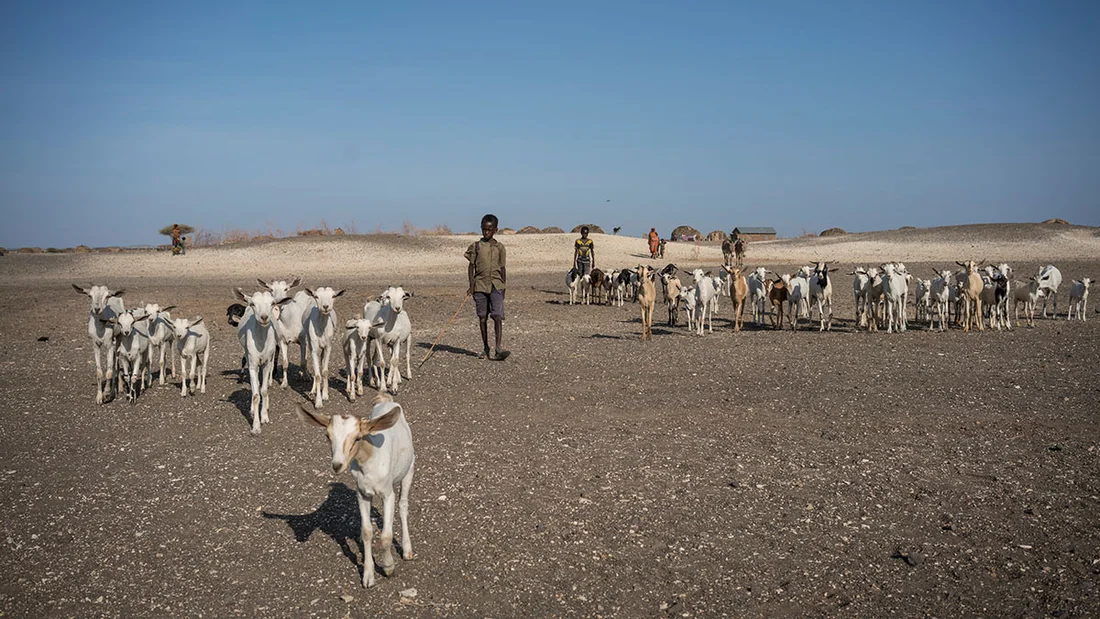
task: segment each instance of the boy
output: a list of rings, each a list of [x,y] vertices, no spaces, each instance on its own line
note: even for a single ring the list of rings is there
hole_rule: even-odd
[[[500,222],[494,214],[486,214],[481,221],[482,239],[471,244],[464,255],[469,262],[468,272],[469,286],[467,294],[473,296],[477,315],[479,319],[483,350],[478,359],[504,360],[511,353],[501,348],[504,295],[506,283],[506,252],[504,246],[493,238]],[[491,316],[493,320],[495,336],[495,347],[494,354],[490,355],[487,320]]]
[[[590,273],[594,267],[594,242],[588,238],[589,230],[588,226],[582,226],[581,231],[581,238],[576,240],[574,246],[574,267],[577,271],[579,276],[583,276]]]

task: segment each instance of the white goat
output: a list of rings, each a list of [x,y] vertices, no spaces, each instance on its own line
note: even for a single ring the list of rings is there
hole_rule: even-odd
[[[1015,319],[1019,322],[1019,305],[1023,302],[1025,311],[1028,327],[1034,327],[1034,316],[1036,309],[1038,299],[1044,295],[1037,277],[1031,277],[1026,284],[1017,282],[1012,291],[1011,296],[1013,302]]]
[[[333,301],[345,293],[343,289],[336,291],[329,287],[320,287],[313,290],[307,289],[306,293],[316,301],[314,305],[302,319],[308,344],[308,349],[312,363],[313,384],[309,393],[314,398],[314,406],[319,409],[329,398],[329,367],[336,324],[338,320]]]
[[[250,406],[251,422],[251,433],[257,435],[261,433],[261,423],[269,423],[269,397],[268,393],[275,359],[278,349],[277,336],[274,322],[278,320],[280,306],[292,302],[289,298],[276,303],[269,291],[259,291],[250,296],[245,295],[239,288],[234,290],[236,298],[248,305],[238,324],[238,338],[246,355],[250,380],[251,400]]]
[[[928,279],[917,279],[916,291],[914,300],[915,306],[915,310],[914,317],[915,321],[923,320],[927,321],[930,329],[932,321],[932,298],[931,294],[932,288],[932,281]]]
[[[867,301],[869,293],[870,283],[870,278],[865,268],[861,266],[848,274],[853,276],[853,289],[855,309],[855,318],[858,327],[867,327]]]
[[[937,316],[941,332],[946,331],[946,323],[949,318],[949,310],[950,292],[955,286],[954,275],[949,268],[937,272],[937,277],[931,283],[930,297],[934,311],[929,319],[929,328],[934,330],[934,321]]]
[[[298,291],[290,301],[281,305],[275,325],[279,353],[275,360],[275,369],[277,370],[281,361],[283,369],[279,385],[284,388],[288,387],[289,363],[289,346],[294,343],[298,343],[300,355],[299,369],[303,376],[308,374],[306,358],[308,343],[305,327],[305,319],[308,313],[316,304],[311,296],[304,291]],[[257,280],[262,287],[272,293],[273,299],[277,304],[290,297],[290,290],[299,285],[302,278],[295,278],[291,283],[279,279],[269,283]]]
[[[1047,299],[1053,300],[1053,313],[1052,318],[1057,318],[1057,295],[1058,289],[1062,281],[1062,276],[1059,270],[1053,265],[1048,265],[1041,268],[1038,277],[1039,285],[1040,289],[1043,293],[1044,306],[1043,307],[1043,317],[1047,319]]]
[[[201,316],[191,320],[183,318],[176,318],[172,324],[176,345],[181,361],[182,368],[181,396],[193,395],[198,387],[200,393],[206,393],[206,382],[208,371],[208,360],[210,352],[210,335]]]
[[[401,551],[403,560],[414,559],[408,524],[408,504],[415,467],[415,456],[410,429],[401,406],[385,396],[379,396],[369,418],[364,419],[343,415],[333,417],[310,411],[299,404],[297,410],[299,418],[308,425],[325,428],[331,449],[331,467],[338,474],[350,469],[355,482],[361,525],[361,542],[363,550],[363,587],[372,587],[375,583],[375,560],[372,546],[373,526],[370,515],[373,496],[378,495],[382,498],[381,550],[376,561],[385,576],[394,574],[395,562],[392,554],[395,502],[394,484],[400,484],[400,499],[398,505],[402,528]]]
[[[682,286],[680,280],[671,273],[664,272],[660,274],[662,284],[663,294],[668,312],[668,326],[675,327],[677,320],[678,312],[681,301],[681,296]]]
[[[899,332],[906,331],[905,314],[906,310],[907,284],[905,274],[899,271],[895,263],[882,264],[883,274],[883,294],[886,304],[887,333],[892,333],[895,329]]]
[[[112,319],[112,323],[115,328],[115,340],[117,349],[118,373],[118,391],[122,391],[125,380],[128,384],[126,392],[127,400],[133,405],[140,391],[151,384],[151,377],[148,372],[148,368],[144,367],[144,362],[148,355],[149,342],[146,317],[143,309],[134,309],[123,313],[116,318]]]
[[[75,290],[90,297],[91,303],[88,320],[88,332],[92,341],[93,354],[96,366],[96,404],[102,404],[105,400],[105,390],[109,396],[113,386],[116,350],[114,338],[115,328],[111,321],[124,312],[124,304],[121,298],[125,290],[111,291],[105,286],[94,285],[86,288],[71,284]]]
[[[702,336],[705,328],[708,332],[713,333],[712,321],[720,284],[716,282],[716,278],[700,269],[696,269],[692,272],[695,285],[696,304],[695,309],[695,333]]]
[[[819,331],[831,330],[832,313],[832,283],[829,273],[837,271],[836,267],[829,270],[827,262],[816,262],[813,272],[809,279],[810,301],[810,317],[812,321],[812,310],[815,302],[819,314],[820,324]],[[828,317],[826,318],[826,308]]]
[[[783,275],[783,279],[788,289],[788,319],[792,324],[792,330],[797,330],[799,318],[804,317],[809,318],[809,284],[807,272],[811,267],[803,267],[795,276]]]
[[[689,331],[695,332],[696,316],[697,296],[695,287],[682,287],[680,293],[681,306],[683,307],[687,318],[687,324]]]
[[[162,308],[157,303],[147,303],[144,307],[145,314],[149,322],[148,330],[149,344],[148,366],[151,373],[154,366],[155,359],[159,356],[159,376],[158,381],[160,385],[165,385],[165,354],[169,357],[173,377],[177,375],[176,366],[175,346],[173,340],[173,334],[172,319],[169,311],[176,306],[170,306]]]
[[[404,311],[403,302],[414,295],[410,292],[405,292],[401,286],[388,288],[382,295],[382,307],[372,324],[371,337],[378,341],[379,345],[390,350],[387,366],[383,375],[383,386],[391,393],[396,393],[402,380],[399,364],[402,347],[406,348],[406,373],[408,378],[412,379],[411,366],[411,350],[412,346],[411,325],[408,313]]]
[[[372,319],[357,318],[346,321],[346,332],[343,347],[346,365],[346,391],[350,402],[354,402],[357,396],[364,393],[362,377],[369,357],[372,363],[374,358],[370,334]],[[371,370],[373,376],[373,363]]]
[[[373,329],[369,332],[366,347],[371,362],[369,366],[370,370],[370,376],[369,383],[372,388],[377,389],[381,388],[382,372],[385,364],[382,355],[382,346],[373,336]],[[382,307],[382,295],[377,298],[367,301],[364,305],[362,319],[368,321],[372,326]]]
[[[1067,315],[1067,319],[1072,319],[1076,310],[1077,317],[1083,322],[1086,321],[1086,307],[1090,286],[1093,280],[1089,277],[1085,277],[1080,280],[1073,280],[1069,295],[1069,309]]]

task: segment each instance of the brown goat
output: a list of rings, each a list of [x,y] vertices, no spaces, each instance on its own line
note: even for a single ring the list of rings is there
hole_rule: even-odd
[[[743,326],[743,316],[748,289],[748,283],[740,268],[735,266],[731,267],[722,266],[723,270],[727,271],[730,283],[729,288],[731,298],[733,306],[734,328],[735,332],[742,330]]]
[[[774,311],[772,318],[773,329],[782,329],[782,318],[786,315],[790,323],[790,318],[784,310],[784,305],[788,303],[789,290],[786,283],[782,278],[765,282],[766,293],[770,304]]]

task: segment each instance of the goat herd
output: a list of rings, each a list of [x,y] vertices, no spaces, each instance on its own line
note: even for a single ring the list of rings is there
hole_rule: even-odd
[[[676,273],[683,271],[672,263],[658,271],[646,266],[606,272],[596,269],[583,275],[574,268],[565,275],[570,304],[606,303],[623,307],[625,297],[631,297],[642,306],[643,341],[651,337],[653,309],[657,297],[655,283],[660,281],[668,313],[668,326],[676,326],[681,307],[685,311],[689,330],[701,336],[705,330],[713,332],[712,319],[720,297],[728,296],[733,304],[733,331],[742,330],[746,303],[756,324],[762,324],[769,313],[773,328],[782,329],[785,320],[796,331],[801,317],[813,322],[813,310],[817,310],[820,331],[832,329],[833,269],[824,261],[801,267],[795,274],[778,274],[761,267],[747,272],[736,266],[721,265],[719,277],[698,268],[690,272],[692,285],[683,285]],[[1049,264],[1025,282],[1012,280],[1013,270],[1008,264],[986,265],[972,261],[956,262],[961,270],[937,270],[935,279],[916,280],[914,321],[926,321],[929,329],[944,331],[950,322],[964,329],[1011,328],[1010,309],[1018,323],[1021,304],[1029,327],[1033,325],[1038,299],[1043,298],[1043,317],[1047,316],[1047,301],[1053,301],[1053,313],[1057,316],[1057,293],[1063,279],[1058,268]],[[852,271],[856,322],[860,328],[877,331],[883,322],[887,332],[906,331],[910,284],[913,278],[903,263],[893,262],[870,268],[859,267]],[[1071,281],[1067,318],[1084,319],[1091,278]]]
[[[345,322],[343,347],[347,370],[346,396],[353,401],[363,393],[363,374],[369,370],[369,384],[381,391],[368,418],[319,413],[329,395],[329,363],[338,322],[333,302],[346,291],[320,287],[291,293],[301,279],[290,282],[257,280],[263,288],[249,295],[238,288],[233,291],[240,303],[228,307],[229,323],[236,326],[250,380],[252,434],[260,434],[262,424],[268,422],[268,390],[276,367],[282,360],[281,386],[288,386],[288,346],[299,344],[301,373],[312,376],[311,396],[315,411],[297,405],[300,420],[326,430],[332,452],[331,466],[337,474],[349,469],[356,481],[364,553],[362,585],[375,584],[374,561],[385,575],[393,574],[394,485],[401,484],[402,558],[413,558],[407,523],[409,494],[415,462],[411,433],[402,408],[384,392],[396,393],[402,378],[398,360],[404,347],[407,378],[411,378],[411,322],[402,304],[413,294],[393,286],[365,304],[361,315]],[[736,266],[722,265],[720,277],[698,268],[690,273],[693,285],[681,285],[674,263],[658,271],[646,266],[604,273],[597,269],[583,276],[573,269],[566,278],[571,303],[605,302],[622,307],[628,295],[642,306],[643,340],[651,339],[657,280],[661,282],[670,327],[676,325],[681,306],[686,313],[688,328],[698,335],[713,330],[712,319],[719,297],[728,296],[733,303],[734,331],[741,330],[746,303],[757,325],[770,313],[772,326],[782,328],[784,315],[794,330],[816,307],[821,330],[831,329],[834,268],[820,261],[791,274],[780,275],[760,267],[746,273]],[[97,404],[122,391],[131,404],[151,384],[154,361],[159,359],[159,383],[164,385],[166,355],[176,376],[176,355],[182,361],[181,396],[205,393],[211,338],[202,318],[172,318],[169,307],[151,303],[126,311],[122,300],[123,290],[72,285],[91,300],[88,325],[96,366]],[[1025,282],[1012,282],[1012,269],[1006,264],[984,267],[969,260],[958,273],[944,268],[934,280],[917,280],[915,320],[927,320],[929,329],[945,330],[951,321],[965,329],[1011,328],[1008,312],[1022,304],[1030,327],[1038,299],[1053,300],[1056,315],[1061,273],[1051,264]],[[873,331],[884,321],[887,332],[906,330],[910,275],[902,263],[887,263],[878,268],[852,270],[857,325]],[[1084,278],[1071,284],[1068,316],[1083,319],[1091,278]],[[372,548],[371,500],[375,494],[383,499],[382,550],[375,558]]]

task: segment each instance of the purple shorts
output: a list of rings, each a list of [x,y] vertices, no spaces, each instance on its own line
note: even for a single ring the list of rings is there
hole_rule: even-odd
[[[504,318],[504,295],[502,291],[494,289],[489,294],[478,292],[473,293],[477,316],[480,318],[485,318],[489,316],[502,319]]]

